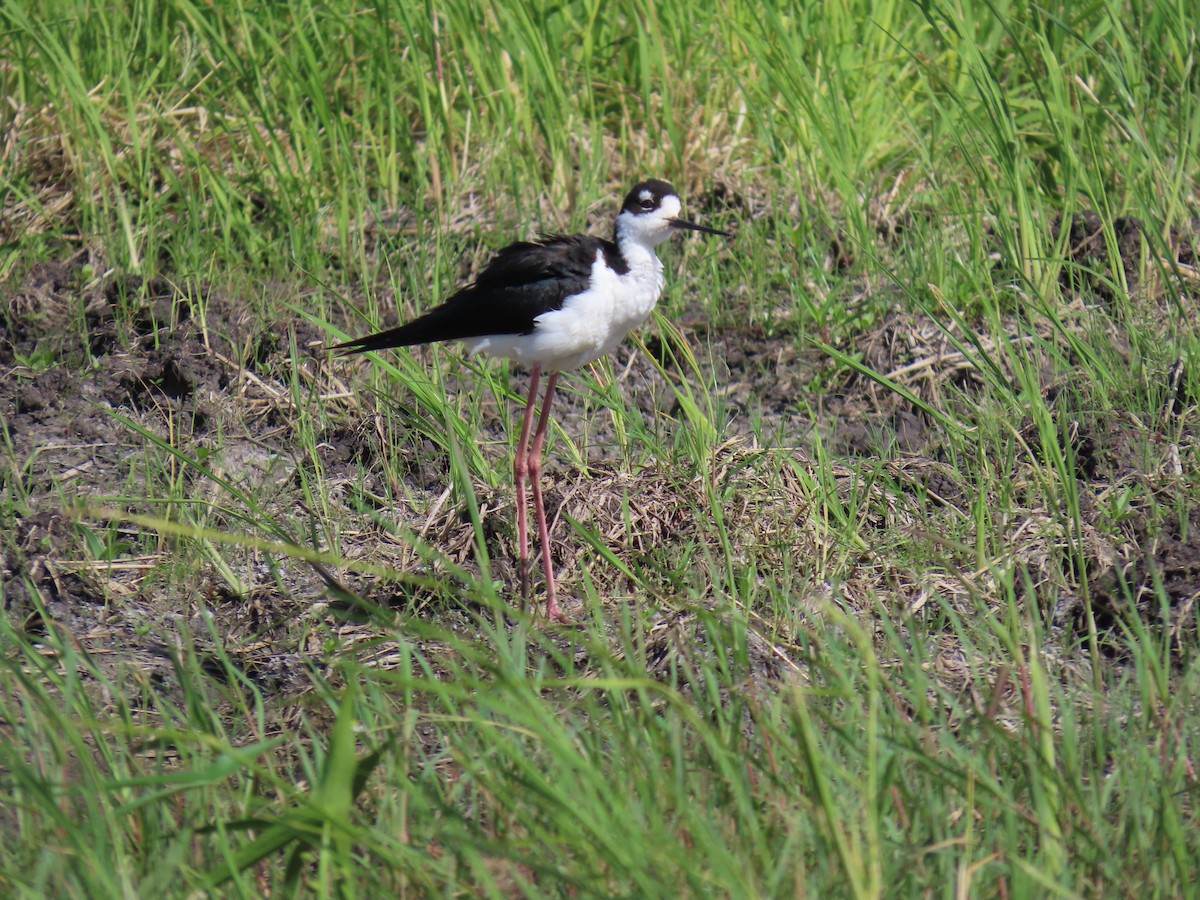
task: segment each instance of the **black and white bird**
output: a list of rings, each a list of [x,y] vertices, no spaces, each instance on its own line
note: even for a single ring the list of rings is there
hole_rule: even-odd
[[[664,287],[663,266],[654,249],[677,230],[684,229],[725,236],[729,233],[681,219],[682,201],[673,187],[659,179],[638,183],[627,195],[616,219],[613,241],[587,235],[545,236],[534,242],[516,242],[500,250],[473,283],[459,290],[442,304],[409,323],[333,347],[341,352],[363,352],[449,340],[462,340],[471,353],[483,352],[510,359],[530,370],[529,394],[514,462],[521,590],[529,597],[529,543],[525,488],[531,482],[545,572],[548,618],[567,622],[557,600],[548,526],[541,486],[541,458],[555,388],[560,372],[587,364],[613,351],[628,333],[648,318]],[[549,374],[536,428],[530,441],[540,377]]]

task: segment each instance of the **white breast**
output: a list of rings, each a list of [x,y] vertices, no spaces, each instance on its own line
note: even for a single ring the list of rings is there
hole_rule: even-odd
[[[662,264],[652,251],[630,261],[630,271],[620,276],[604,264],[603,254],[599,252],[592,268],[590,288],[568,298],[561,309],[545,313],[536,318],[534,333],[527,335],[505,335],[473,339],[466,342],[471,352],[483,352],[512,359],[526,366],[541,365],[545,371],[558,371],[577,368],[611,352],[632,329],[644,322],[654,308],[663,288]]]

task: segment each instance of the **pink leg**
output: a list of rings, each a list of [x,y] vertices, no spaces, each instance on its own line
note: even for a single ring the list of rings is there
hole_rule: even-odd
[[[526,485],[530,469],[529,460],[529,441],[540,377],[540,366],[536,366],[531,370],[528,401],[524,414],[521,434],[514,458],[514,477],[516,490],[518,542],[519,546],[519,580],[522,597],[527,602],[530,597],[530,561],[527,519],[527,508]]]
[[[549,375],[540,413],[538,427],[529,450],[528,468],[532,478],[533,499],[538,522],[545,574],[547,598],[547,618],[569,624],[569,619],[560,609],[557,600],[549,531],[541,486],[542,452],[549,422],[551,406],[559,373],[555,371]]]

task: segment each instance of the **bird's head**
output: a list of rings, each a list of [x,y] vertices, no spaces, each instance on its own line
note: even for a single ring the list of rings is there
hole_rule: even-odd
[[[633,240],[651,247],[661,244],[676,230],[691,230],[724,236],[731,236],[726,232],[700,225],[680,217],[682,202],[678,194],[672,186],[664,181],[652,179],[638,183],[626,197],[617,219],[616,230],[617,241]]]

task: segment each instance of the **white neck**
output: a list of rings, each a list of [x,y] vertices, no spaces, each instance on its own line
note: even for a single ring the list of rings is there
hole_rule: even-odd
[[[663,265],[653,248],[662,240],[655,240],[656,235],[646,234],[644,229],[639,229],[637,219],[624,215],[618,217],[616,228],[616,243],[628,268],[627,272],[618,277],[623,284],[621,310],[617,317],[621,328],[627,329],[645,320],[661,295],[664,284]]]

